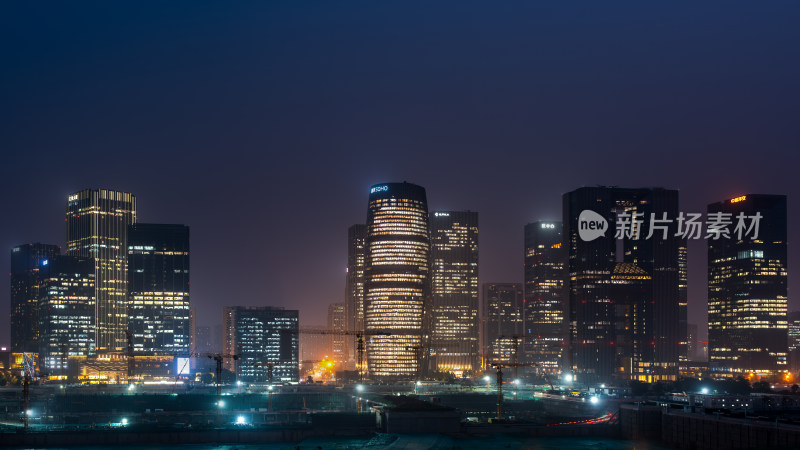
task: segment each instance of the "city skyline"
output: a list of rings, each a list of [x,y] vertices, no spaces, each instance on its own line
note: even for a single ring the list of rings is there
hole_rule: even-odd
[[[319,305],[311,305],[306,308],[306,312],[315,319],[303,320],[303,324],[315,326],[325,324],[327,320],[327,307],[329,303],[320,302]],[[706,311],[707,305],[705,302],[702,304],[702,311],[698,311],[701,307],[697,302],[690,302],[688,322],[706,324],[704,315]],[[291,308],[296,306],[290,301],[279,301],[271,303],[267,301],[261,302],[255,300],[242,305],[241,302],[233,302],[229,304],[217,305],[213,307],[222,306],[277,306]],[[498,282],[495,280],[504,280],[503,282],[523,283],[524,274],[524,270],[520,270],[519,276],[513,280],[509,277],[502,275],[489,278],[482,274],[480,277],[480,284]],[[213,311],[205,311],[201,308],[199,326],[206,325],[210,326],[221,325],[220,321],[215,321],[217,318]],[[690,281],[688,289],[691,296],[701,290],[705,291],[707,288],[706,280],[700,280],[700,284]],[[694,255],[694,260],[690,253],[689,260],[689,272],[702,272],[704,276],[707,268],[704,261],[703,268],[693,267],[693,261],[695,266],[700,255]],[[58,242],[58,239],[44,238],[32,241],[29,243],[19,243],[13,247],[42,242]],[[522,224],[520,228],[520,239],[519,248],[520,252],[524,252],[524,231],[526,224]],[[689,249],[697,247],[699,242],[699,250],[705,253],[705,240],[696,240],[694,246],[690,240]],[[702,339],[707,339],[707,328],[704,326],[699,329],[698,336]],[[800,301],[796,306],[792,303],[790,294],[789,299],[789,311],[800,310]],[[342,288],[346,288],[346,272],[341,278]],[[344,257],[341,259],[347,260],[347,248],[343,249]],[[346,294],[345,292],[337,302],[343,302]],[[4,336],[0,334],[0,345],[7,345],[2,343]],[[524,265],[524,257],[519,256],[520,262]],[[483,306],[484,299],[481,294],[480,301]],[[789,257],[789,261],[791,261],[791,248],[790,246]],[[791,284],[791,275],[794,271],[789,271],[790,275],[789,279]],[[203,321],[203,318],[212,319],[207,322]],[[430,211],[436,210],[431,206]],[[682,212],[687,208],[681,207]],[[350,227],[346,227],[345,234]],[[690,315],[693,310],[695,316]],[[192,305],[196,306],[194,299]],[[100,186],[99,190],[105,189]],[[65,246],[61,245],[63,251]],[[345,262],[344,266],[346,269],[347,265]],[[135,196],[135,192],[130,193]],[[110,191],[115,192],[112,188]]]
[[[219,308],[245,297],[259,304],[299,308],[304,324],[325,324],[325,304],[343,301],[346,227],[365,221],[366,188],[383,180],[407,181],[427,187],[430,210],[472,210],[481,213],[481,282],[522,282],[522,228],[527,222],[561,220],[560,196],[581,185],[658,186],[681,190],[682,210],[702,212],[708,203],[748,192],[788,195],[789,224],[799,220],[793,201],[800,193],[792,171],[800,162],[798,121],[800,60],[788,58],[800,36],[796,4],[671,7],[646,4],[608,5],[581,2],[571,5],[508,4],[504,9],[472,4],[426,6],[424,15],[411,5],[373,4],[350,9],[328,4],[309,9],[296,5],[162,6],[155,15],[151,8],[116,5],[100,8],[15,4],[4,15],[6,70],[0,73],[4,102],[0,131],[4,137],[0,187],[7,202],[8,219],[0,223],[0,249],[37,241],[67,247],[62,228],[66,196],[86,187],[113,189],[137,195],[137,216],[142,222],[187,223],[193,230],[192,298],[200,325],[217,325]],[[706,276],[704,243],[689,243],[689,321],[705,324]],[[800,282],[798,249],[788,246],[790,311],[800,308],[791,288]],[[9,310],[8,279],[0,280],[0,309]],[[790,227],[789,242],[800,240],[800,228]],[[0,270],[9,272],[9,258],[0,258]],[[8,329],[8,315],[1,315],[0,330]],[[253,298],[263,284],[272,292]],[[8,345],[8,333],[0,333],[0,345]]]

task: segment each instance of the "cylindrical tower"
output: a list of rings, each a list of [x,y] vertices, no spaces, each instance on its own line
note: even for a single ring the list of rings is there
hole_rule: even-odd
[[[367,357],[370,376],[380,378],[411,378],[419,375],[423,357],[426,332],[424,317],[430,289],[429,278],[430,245],[427,203],[425,189],[420,186],[404,182],[373,185],[370,190],[367,225],[365,277],[365,327],[368,332],[367,341]],[[387,335],[373,334],[386,331]]]

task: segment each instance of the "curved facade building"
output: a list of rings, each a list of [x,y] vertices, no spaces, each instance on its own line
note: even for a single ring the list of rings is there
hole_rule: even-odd
[[[430,247],[428,212],[425,189],[419,186],[405,183],[385,183],[372,186],[370,190],[367,224],[365,274],[365,328],[367,332],[367,355],[369,376],[379,378],[410,378],[419,375],[422,364],[426,336],[425,315],[430,293],[429,267]],[[373,334],[386,331],[387,335]]]

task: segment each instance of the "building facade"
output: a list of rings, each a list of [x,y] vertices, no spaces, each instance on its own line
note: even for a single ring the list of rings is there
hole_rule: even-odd
[[[95,344],[97,354],[122,356],[127,345],[126,333],[127,327],[128,270],[127,259],[127,238],[128,226],[136,222],[136,197],[129,193],[103,189],[86,189],[68,196],[66,212],[67,242],[67,254],[85,258],[92,258],[95,263]]]
[[[39,304],[41,280],[41,270],[60,253],[60,248],[56,245],[35,243],[13,246],[11,253],[10,278],[10,301],[11,305],[10,322],[10,348],[12,353],[35,353],[39,351],[38,341],[39,337]]]
[[[425,363],[429,337],[427,332],[430,297],[430,246],[427,199],[425,189],[419,186],[405,182],[380,184],[370,187],[367,222],[365,274],[365,331],[372,333],[367,340],[366,345],[369,375],[374,378],[397,378],[406,379],[420,376]]]
[[[354,224],[348,230],[348,259],[346,271],[345,314],[347,322],[347,330],[353,332],[364,330],[364,279],[366,256],[366,244],[367,226],[363,224]],[[355,339],[346,339],[346,369],[355,371],[358,357]],[[365,367],[357,369],[363,371]]]
[[[279,307],[235,307],[223,307],[223,319],[225,339],[225,368],[235,373],[238,380],[255,383],[290,382],[297,382],[299,377],[299,311],[286,309]]]
[[[494,363],[511,363],[520,362],[522,358],[522,347],[524,335],[524,293],[522,283],[483,283],[483,290],[485,326],[486,358],[485,364],[490,365]]]
[[[191,352],[190,263],[190,236],[189,227],[182,225],[152,224],[138,223],[130,226],[128,233],[128,273],[129,283],[128,328],[132,334],[135,354],[158,356],[185,354]]]
[[[91,259],[62,255],[58,255],[49,260],[42,268],[39,304],[39,327],[40,333],[39,346],[40,366],[50,379],[76,379],[81,361],[94,354],[95,346],[94,314],[95,306],[95,264]]]
[[[797,311],[788,313],[788,361],[789,369],[793,372],[800,370],[800,312]]]
[[[709,360],[710,370],[719,375],[753,374],[761,376],[773,376],[787,369],[788,338],[787,299],[787,209],[785,196],[748,194],[708,205],[709,218],[713,214],[721,214],[720,218],[730,220],[730,236],[707,240],[708,250],[708,292]],[[752,232],[739,238],[736,233],[740,214],[747,218],[760,216],[757,236]],[[750,228],[752,221],[748,220],[744,223]]]
[[[652,331],[655,326],[655,308],[652,307],[653,289],[652,276],[646,271],[633,263],[619,262],[614,265],[607,289],[611,302],[610,307],[614,322],[614,333],[610,345],[615,352],[614,358],[601,359],[598,363],[613,364],[611,367],[598,365],[598,372],[613,373],[616,379],[623,383],[629,380],[636,380],[650,382],[654,380],[653,376],[656,372],[656,357]]]
[[[345,332],[346,328],[345,303],[341,302],[329,304],[328,310],[327,321],[328,330],[339,332]],[[331,352],[330,356],[337,364],[346,360],[346,343],[353,339],[346,339],[350,336],[331,334]]]
[[[659,188],[632,189],[613,187],[584,187],[563,195],[564,238],[568,253],[569,288],[568,317],[570,327],[566,365],[578,381],[588,383],[613,381],[617,377],[629,377],[645,382],[677,380],[681,343],[686,338],[681,336],[682,313],[680,286],[680,254],[681,238],[677,235],[678,191]],[[618,263],[631,263],[650,277],[646,282],[650,298],[642,300],[642,313],[654,319],[644,339],[652,348],[652,358],[642,354],[632,360],[641,361],[641,366],[626,369],[618,357],[617,325],[624,318],[617,315],[615,295],[624,295],[615,287],[614,271]],[[581,226],[587,235],[589,226],[603,226],[603,233],[590,239],[582,238]],[[661,222],[665,218],[672,221]]]
[[[431,369],[437,372],[452,373],[459,377],[480,370],[479,343],[478,230],[478,213],[469,211],[435,211],[430,214],[431,268],[432,303],[431,308],[431,361]]]
[[[567,332],[567,322],[565,318],[567,295],[566,247],[563,242],[562,222],[540,221],[525,225],[524,254],[525,269],[524,274],[525,303],[524,314],[524,350],[526,362],[537,363],[539,367],[550,372],[558,372],[562,365],[563,352],[565,348]]]
[[[679,318],[678,331],[680,340],[679,355],[679,359],[680,367],[686,367],[686,363],[692,359],[690,349],[689,336],[690,334],[688,320],[688,245],[686,239],[681,239],[679,246],[679,259],[678,263],[679,275]]]

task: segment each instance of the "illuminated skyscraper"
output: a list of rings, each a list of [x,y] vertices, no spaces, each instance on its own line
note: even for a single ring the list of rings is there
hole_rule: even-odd
[[[52,259],[60,253],[60,248],[56,245],[34,243],[14,246],[11,252],[10,291],[11,315],[10,313],[11,351],[15,353],[26,352],[33,353],[38,352],[39,321],[38,316],[39,311],[38,304],[40,295],[41,271]]]
[[[40,354],[41,366],[51,379],[77,375],[79,361],[94,353],[94,323],[95,293],[94,261],[88,258],[82,258],[64,255],[58,255],[49,260],[48,264],[42,266],[39,306]]]
[[[346,327],[345,305],[342,301],[338,303],[331,303],[328,308],[327,325],[329,330],[341,331],[345,331]],[[331,354],[328,356],[339,362],[344,361],[345,353],[345,342],[347,342],[344,335],[330,335],[331,345]]]
[[[680,366],[685,367],[688,361],[693,360],[691,356],[689,338],[690,333],[688,321],[688,247],[686,239],[681,239],[679,249],[679,261],[678,265],[679,273],[679,335],[680,341],[679,356]],[[696,337],[696,329],[694,334]]]
[[[151,224],[137,223],[129,227],[128,238],[128,276],[129,280],[128,327],[133,336],[134,351],[138,354],[153,355],[169,355],[184,354],[190,351],[191,332],[190,303],[190,280],[189,227],[181,225]]]
[[[730,225],[730,238],[708,239],[708,306],[710,371],[722,374],[754,373],[760,375],[773,375],[787,369],[788,336],[787,331],[787,216],[786,196],[781,195],[760,195],[748,194],[708,205],[709,216],[719,213],[726,214]],[[740,213],[747,217],[760,215],[757,239],[753,239],[755,229],[739,238],[735,231]],[[745,226],[749,228],[753,220],[745,219]]]
[[[295,310],[286,310],[280,307],[223,307],[223,322],[225,330],[224,352],[228,355],[240,355],[238,359],[229,358],[225,359],[225,368],[234,372],[240,380],[252,382],[297,382],[299,375],[299,345],[298,324],[299,312]]]
[[[621,383],[633,379],[643,381],[652,381],[652,377],[655,373],[655,350],[652,333],[656,319],[651,301],[653,285],[651,275],[633,263],[620,262],[615,264],[608,284],[605,288],[610,300],[609,306],[613,315],[615,327],[610,346],[615,352],[614,358],[599,359],[597,368],[599,373],[612,373]]]
[[[373,185],[370,190],[367,224],[365,279],[365,329],[372,332],[385,332],[391,335],[371,335],[367,341],[367,354],[369,374],[374,377],[410,378],[419,375],[427,341],[427,332],[425,328],[425,316],[430,294],[429,263],[430,251],[428,212],[425,189],[419,186],[405,182]]]
[[[348,259],[346,271],[345,316],[348,331],[364,331],[364,273],[366,257],[366,243],[367,226],[363,224],[355,224],[348,229]],[[352,370],[356,368],[357,351],[355,339],[349,338],[345,339],[346,347],[347,369]]]
[[[479,369],[479,340],[478,317],[479,302],[478,273],[478,213],[467,211],[437,211],[430,214],[432,272],[431,273],[432,287],[431,330],[431,365],[433,370],[446,373],[451,372],[459,376]]]
[[[567,293],[566,247],[563,243],[562,228],[561,222],[544,222],[540,221],[525,225],[524,261],[525,265],[525,356],[528,362],[538,363],[541,368],[555,372],[560,369],[567,333],[567,323],[565,316]]]
[[[85,189],[69,196],[66,211],[67,241],[67,254],[87,258],[93,258],[95,263],[96,302],[94,315],[95,319],[95,339],[97,354],[123,354],[126,346],[128,279],[127,254],[127,238],[128,226],[136,222],[136,200],[134,195],[118,191]]]
[[[788,314],[788,335],[789,339],[788,348],[788,353],[789,369],[794,372],[800,369],[800,312],[795,311]]]
[[[790,352],[800,348],[800,312],[796,311],[788,313],[788,334],[789,338],[788,345],[788,349]]]
[[[686,337],[680,335],[681,313],[681,259],[680,248],[682,241],[677,235],[678,191],[659,188],[632,189],[612,187],[584,187],[563,195],[564,241],[568,247],[569,295],[569,315],[570,331],[568,343],[567,362],[578,381],[587,383],[612,381],[614,377],[633,377],[642,381],[677,380],[680,347]],[[633,358],[639,366],[626,369],[618,354],[617,328],[625,319],[619,312],[617,297],[638,298],[616,285],[623,281],[632,286],[639,284],[649,292],[650,300],[639,296],[642,314],[654,318],[646,329],[647,337],[639,337],[652,346],[652,358],[646,355]],[[587,210],[599,215],[605,223],[605,234],[589,241],[579,236],[579,217]],[[647,274],[651,279],[628,283],[618,277],[633,274],[626,269],[615,275],[619,263],[627,263]],[[627,227],[625,235],[615,238],[617,216],[632,218],[636,216],[637,227]],[[654,222],[654,235],[648,238],[652,214],[657,219],[666,218],[672,222]],[[583,219],[583,226],[588,226],[588,219]]]
[[[485,337],[487,348],[487,363],[507,363],[520,361],[522,357],[523,319],[523,310],[524,298],[522,285],[518,283],[483,283],[483,300],[485,307],[484,315],[486,323],[485,328]]]

